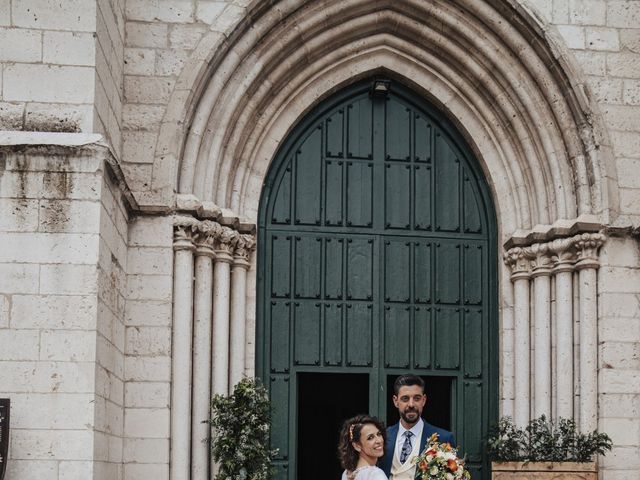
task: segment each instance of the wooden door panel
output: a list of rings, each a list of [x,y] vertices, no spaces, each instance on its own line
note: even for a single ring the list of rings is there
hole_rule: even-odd
[[[388,98],[371,98],[363,85],[313,111],[284,141],[266,180],[260,214],[258,283],[259,293],[257,366],[269,385],[273,409],[272,446],[282,450],[274,464],[277,479],[298,480],[304,466],[297,465],[297,393],[291,389],[301,375],[330,372],[366,375],[370,383],[370,413],[382,415],[390,399],[388,379],[397,374],[411,372],[433,378],[440,387],[447,386],[447,395],[435,396],[450,402],[447,419],[479,480],[485,479],[488,469],[481,447],[497,403],[495,344],[495,281],[496,271],[495,234],[489,190],[463,139],[439,112],[394,83]]]

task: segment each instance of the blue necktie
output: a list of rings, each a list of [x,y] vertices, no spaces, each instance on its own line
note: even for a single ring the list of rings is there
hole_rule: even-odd
[[[410,431],[405,431],[403,435],[405,436],[405,440],[402,447],[400,457],[400,463],[404,464],[412,450],[411,438],[414,434]]]

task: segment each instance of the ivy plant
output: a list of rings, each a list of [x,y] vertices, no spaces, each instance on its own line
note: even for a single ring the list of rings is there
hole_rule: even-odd
[[[272,478],[271,460],[276,452],[269,449],[270,425],[270,405],[266,389],[256,379],[244,378],[235,387],[232,395],[215,395],[211,401],[212,415],[210,423],[212,428],[212,457],[218,466],[218,473],[214,476],[214,480],[268,480]]]
[[[595,455],[603,455],[612,448],[612,442],[608,435],[594,431],[587,434],[578,432],[576,424],[573,420],[561,418],[556,422],[548,421],[544,415],[536,419],[531,420],[524,429],[517,427],[510,417],[504,417],[492,428],[487,442],[489,455],[495,461],[554,462],[568,461],[579,462],[587,462],[592,460]]]

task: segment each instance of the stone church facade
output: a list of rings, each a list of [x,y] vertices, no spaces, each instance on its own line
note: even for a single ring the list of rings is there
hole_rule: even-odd
[[[600,460],[600,479],[635,479],[640,473],[640,261],[637,236],[640,225],[640,2],[629,0],[341,0],[66,0],[0,0],[0,395],[13,401],[8,479],[205,479],[209,472],[206,417],[211,393],[227,393],[242,376],[260,374],[264,324],[262,280],[270,268],[261,264],[260,208],[268,172],[286,138],[315,107],[353,84],[381,78],[407,88],[441,112],[471,150],[490,192],[495,215],[494,262],[487,267],[495,273],[495,329],[484,332],[495,341],[496,414],[512,416],[520,425],[541,414],[574,419],[585,432],[597,428],[613,437],[613,451]]]

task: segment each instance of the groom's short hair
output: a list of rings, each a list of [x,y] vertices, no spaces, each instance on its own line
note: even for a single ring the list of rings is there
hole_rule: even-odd
[[[394,383],[394,395],[398,395],[400,388],[404,386],[412,386],[417,385],[421,387],[424,394],[425,391],[425,384],[424,380],[420,377],[416,375],[402,375],[397,377]]]

